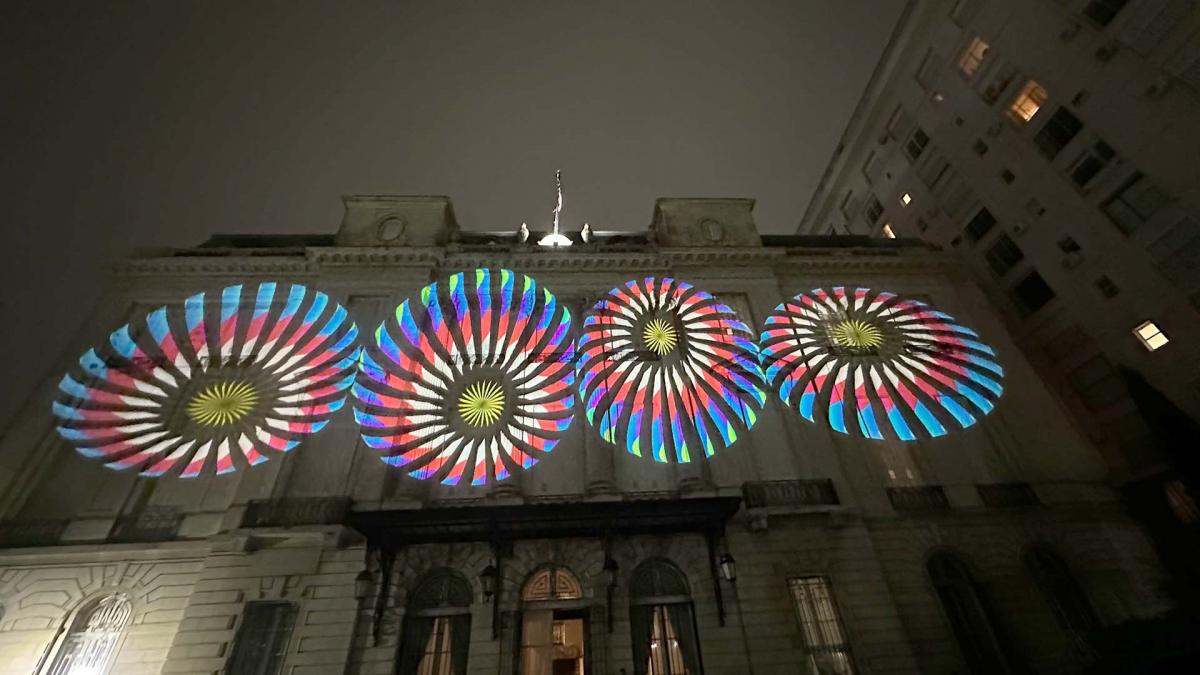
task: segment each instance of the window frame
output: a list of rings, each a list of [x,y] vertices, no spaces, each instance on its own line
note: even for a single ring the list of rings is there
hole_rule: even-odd
[[[814,654],[821,653],[842,654],[851,674],[859,672],[854,655],[853,644],[830,577],[825,574],[805,574],[789,576],[785,579],[789,598],[798,630],[813,672],[821,673],[814,661]],[[832,615],[833,626],[840,635],[841,642],[834,644],[823,644],[815,646],[810,643],[805,621],[801,614],[801,601],[797,596],[794,582],[802,582],[807,580],[814,580],[818,581],[827,598]],[[810,600],[810,608],[815,618],[819,614],[816,602]],[[818,626],[813,632],[819,632],[824,636],[825,631],[819,628],[820,621],[818,617]]]
[[[997,278],[1002,279],[1015,270],[1025,258],[1024,254],[1019,245],[1006,233],[1001,232],[984,252],[984,258]],[[1016,256],[1003,255],[1009,251],[996,251],[1002,247],[1007,247],[1016,252]]]
[[[268,654],[264,655],[266,668],[263,672],[269,675],[277,675],[283,672],[295,631],[296,621],[299,614],[299,603],[273,598],[272,600],[255,600],[245,602],[239,614],[229,654],[222,670],[230,675],[239,675],[242,671],[234,669],[239,665],[238,658],[246,658],[253,659],[254,657],[241,657],[245,650],[254,648],[246,646],[251,628],[247,622],[251,607],[262,607],[273,606],[287,609],[285,620],[286,630],[279,629],[277,639],[278,661],[271,666],[274,655]],[[264,662],[251,660],[247,665],[254,666],[262,666]]]
[[[1132,332],[1146,350],[1151,353],[1158,351],[1170,344],[1171,340],[1161,325],[1157,322],[1151,319],[1147,319],[1134,326]],[[1146,328],[1152,329],[1154,331],[1148,334]],[[1157,338],[1162,338],[1161,342],[1156,341]]]
[[[134,608],[131,595],[123,590],[109,588],[103,592],[91,596],[79,603],[74,612],[64,619],[60,634],[52,644],[53,657],[48,659],[44,669],[38,668],[37,673],[47,675],[62,673],[61,668],[66,667],[73,668],[73,664],[63,660],[70,657],[74,636],[97,632],[88,630],[87,626],[101,610],[101,606],[110,601],[118,605],[118,610],[124,614],[119,629],[104,632],[110,633],[103,664],[96,675],[110,675],[113,665],[123,646],[134,617]],[[83,649],[85,654],[87,649],[85,641]]]
[[[1164,211],[1175,201],[1174,197],[1161,188],[1142,171],[1134,171],[1110,196],[1101,203],[1100,208],[1114,225],[1124,234],[1129,235]],[[1137,204],[1130,199],[1126,199],[1126,195],[1139,186],[1144,180],[1145,184],[1140,190],[1157,192],[1162,199],[1152,211],[1145,213],[1139,209]],[[1132,214],[1138,222],[1132,223],[1121,220],[1121,216],[1116,214]],[[1124,209],[1113,209],[1117,205],[1122,205]]]
[[[981,69],[987,60],[988,53],[991,49],[991,45],[979,35],[974,35],[960,54],[957,63],[957,70],[966,80],[970,81],[977,77]]]
[[[1048,161],[1053,162],[1072,142],[1076,140],[1085,127],[1083,121],[1065,105],[1060,105],[1046,121],[1034,136],[1033,141],[1039,153]]]
[[[1007,115],[1014,122],[1023,126],[1029,124],[1045,106],[1049,96],[1047,89],[1033,78],[1027,80],[1020,90],[1007,107]],[[1032,101],[1035,105],[1026,117],[1024,113],[1028,111],[1028,106],[1023,104],[1028,101]],[[1040,101],[1038,96],[1036,92],[1040,92]]]

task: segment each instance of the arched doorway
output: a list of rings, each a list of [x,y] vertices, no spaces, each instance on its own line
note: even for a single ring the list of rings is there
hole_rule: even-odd
[[[635,675],[702,675],[703,670],[690,590],[686,576],[673,564],[665,560],[649,560],[638,566],[633,572],[630,582],[630,617]]]
[[[470,610],[473,594],[470,584],[457,573],[447,570],[440,570],[427,575],[409,594],[406,607],[398,675],[465,675],[470,641]]]
[[[547,566],[533,572],[522,587],[521,597],[522,613],[519,656],[519,675],[585,675],[589,672],[587,647],[588,615],[580,582],[569,570],[556,566]]]

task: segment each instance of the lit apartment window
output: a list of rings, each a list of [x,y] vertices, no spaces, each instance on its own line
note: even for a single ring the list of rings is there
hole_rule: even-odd
[[[1037,113],[1048,97],[1047,91],[1034,80],[1029,80],[1009,107],[1009,114],[1013,119],[1022,123],[1029,122]]]
[[[1171,197],[1156,186],[1151,180],[1138,171],[1111,197],[1102,205],[1102,209],[1121,230],[1128,234],[1150,219],[1171,201]]]
[[[1133,331],[1148,351],[1155,351],[1167,344],[1169,340],[1159,327],[1152,321],[1145,321],[1137,326]]]
[[[984,60],[989,49],[989,44],[980,37],[975,37],[967,47],[960,59],[959,64],[960,71],[967,77],[971,77],[975,75]]]
[[[900,201],[903,207],[907,207],[912,201],[912,198],[910,194],[906,192],[901,196]]]
[[[1128,0],[1090,0],[1083,10],[1083,14],[1092,21],[1101,26],[1107,26],[1128,2]]]
[[[1035,137],[1034,141],[1042,155],[1052,161],[1062,150],[1079,132],[1083,126],[1083,122],[1065,107],[1059,107]]]
[[[810,662],[810,672],[820,675],[853,675],[855,671],[849,646],[828,579],[821,576],[790,578],[788,584],[796,614],[803,634],[805,650]]]
[[[921,128],[916,128],[909,137],[905,145],[905,154],[911,161],[916,162],[923,153],[930,140],[926,133]]]
[[[1069,169],[1070,178],[1078,187],[1085,187],[1104,169],[1112,163],[1116,155],[1112,147],[1098,139],[1078,157]]]
[[[985,252],[985,259],[997,276],[1002,277],[1012,270],[1023,258],[1023,252],[1007,234],[1000,234],[993,245]]]
[[[881,232],[883,237],[891,239],[895,239],[896,235],[892,226],[891,223],[885,223],[882,228]]]

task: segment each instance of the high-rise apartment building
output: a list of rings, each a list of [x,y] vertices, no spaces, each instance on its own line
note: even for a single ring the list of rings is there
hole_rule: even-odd
[[[797,230],[802,234],[851,234],[922,239],[958,253],[1004,313],[1022,348],[1073,410],[1081,428],[1100,449],[1135,509],[1166,544],[1195,540],[1195,419],[1200,418],[1200,180],[1200,3],[1190,0],[919,0],[909,3]],[[1194,543],[1181,567],[1197,566]]]
[[[1121,509],[1099,457],[1014,343],[1000,316],[952,254],[912,240],[758,235],[748,199],[660,199],[648,231],[471,233],[459,229],[444,197],[351,197],[336,236],[217,236],[200,247],[147,251],[117,264],[107,294],[88,316],[73,347],[0,442],[0,673],[45,675],[397,673],[401,675],[712,675],[1071,672],[1109,647],[1095,638],[1104,627],[1154,616],[1168,607],[1157,557],[1141,529]],[[1172,350],[1183,336],[1164,320]]]

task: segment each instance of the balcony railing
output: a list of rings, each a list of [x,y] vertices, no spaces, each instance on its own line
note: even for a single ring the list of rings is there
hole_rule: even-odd
[[[949,502],[940,484],[920,486],[890,487],[886,489],[890,501],[895,511],[914,512],[946,511],[950,509]]]
[[[270,500],[252,500],[247,505],[242,524],[243,528],[268,527],[286,527],[308,525],[328,525],[341,523],[349,507],[350,501],[348,497],[332,497],[330,498],[305,498]]]
[[[57,544],[68,523],[68,520],[32,520],[30,521],[16,521],[0,523],[0,548],[14,548],[52,546]]]
[[[1011,482],[1012,483],[977,484],[977,490],[984,504],[991,508],[1025,508],[1038,506],[1040,502],[1034,490],[1028,483],[1020,482]]]
[[[184,516],[177,507],[149,507],[139,513],[120,517],[116,520],[108,538],[109,542],[120,543],[168,541],[176,538]]]
[[[831,479],[810,479],[804,480],[760,481],[748,482],[743,485],[743,496],[746,508],[835,506],[841,504]]]

